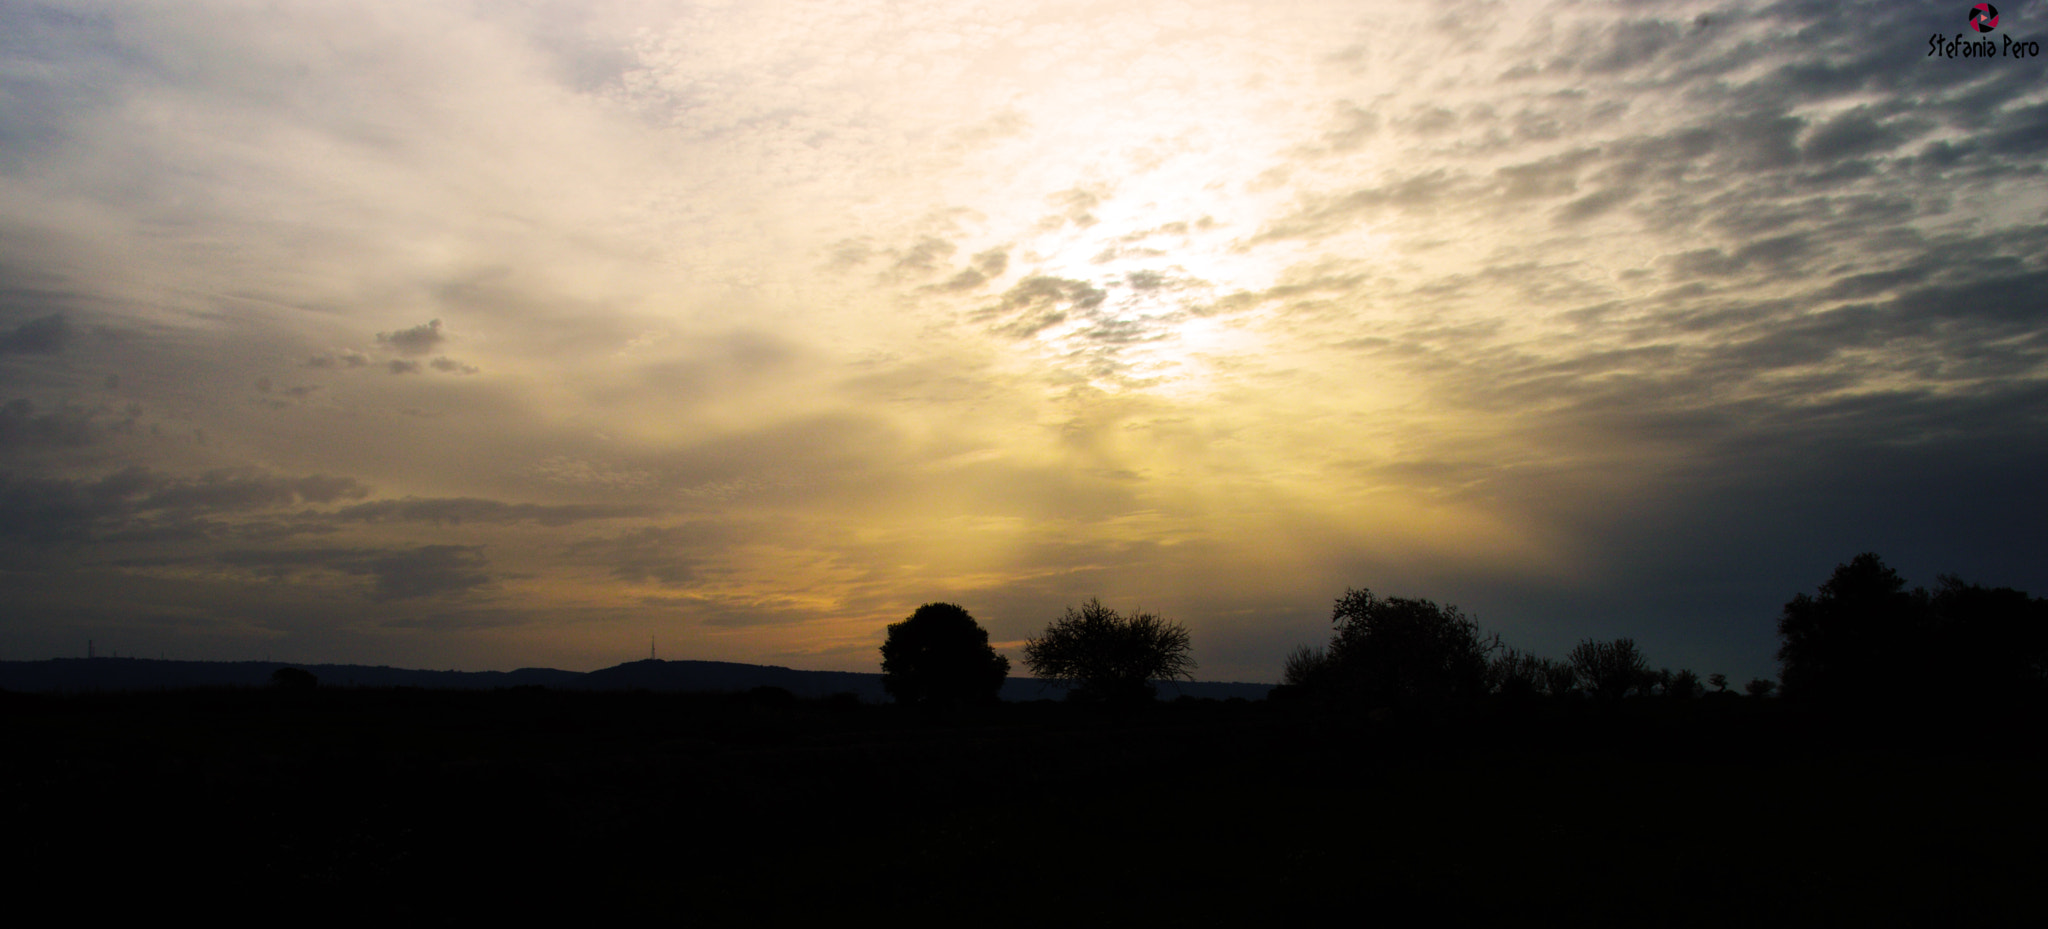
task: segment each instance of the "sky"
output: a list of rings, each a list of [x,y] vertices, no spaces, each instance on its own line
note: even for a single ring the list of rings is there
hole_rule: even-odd
[[[598,668],[650,655],[873,672],[886,628],[928,601],[965,605],[1022,674],[1022,642],[1089,597],[1185,623],[1204,680],[1276,681],[1288,650],[1329,640],[1332,603],[1351,588],[1455,604],[1508,645],[1557,658],[1582,639],[1634,638],[1653,666],[1773,678],[1778,609],[1865,550],[1930,587],[1939,575],[2048,593],[2048,58],[2007,54],[2048,34],[2048,2],[2004,4],[1989,57],[1931,52],[1934,38],[1978,40],[1963,2],[744,2],[29,2],[0,0],[0,658],[84,655],[363,663],[439,669]]]

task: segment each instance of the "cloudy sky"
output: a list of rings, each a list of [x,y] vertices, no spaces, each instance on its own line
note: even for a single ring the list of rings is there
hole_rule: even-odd
[[[1291,646],[1328,640],[1330,604],[1350,587],[1456,603],[1512,645],[1557,657],[1582,638],[1633,636],[1656,665],[1771,677],[1777,608],[1861,551],[1877,551],[1916,584],[1946,573],[2048,595],[2048,58],[1929,57],[1930,37],[1968,31],[1965,2],[893,2],[761,0],[0,3],[0,658],[83,655],[356,662],[457,669],[596,668],[648,655],[874,671],[884,628],[929,600],[964,604],[1012,657],[1065,606],[1093,597],[1186,622],[1205,679],[1274,680]],[[1989,38],[2042,39],[2048,4],[2014,0]]]

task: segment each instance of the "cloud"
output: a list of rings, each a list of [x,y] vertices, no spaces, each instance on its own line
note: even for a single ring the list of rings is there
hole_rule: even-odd
[[[941,262],[958,248],[952,243],[936,236],[926,236],[907,249],[901,252],[892,266],[892,271],[899,275],[916,275],[927,274],[937,270]]]
[[[628,582],[649,582],[671,587],[687,587],[707,578],[721,554],[745,534],[739,526],[726,522],[702,521],[671,526],[642,528],[618,535],[581,541],[570,547],[570,554],[580,562],[603,565],[615,577]]]
[[[73,329],[66,316],[60,313],[55,313],[22,323],[10,330],[0,334],[0,355],[17,354],[54,354],[63,350],[74,338]]]
[[[299,504],[325,504],[367,496],[369,490],[353,479],[321,475],[282,477],[245,469],[220,469],[194,477],[173,477],[137,464],[96,479],[0,476],[0,536],[36,541],[79,540],[138,541],[156,538],[201,538],[220,534],[227,527],[220,520],[226,516]]]
[[[979,312],[977,318],[988,321],[993,332],[1013,338],[1027,337],[1068,321],[1071,316],[1087,313],[1101,307],[1108,294],[1086,281],[1039,275],[1024,278],[1003,294],[1000,302]]]
[[[409,498],[353,504],[332,512],[331,518],[344,522],[422,522],[451,525],[470,523],[496,524],[526,522],[547,526],[563,526],[585,521],[630,518],[649,515],[655,510],[647,505],[566,504],[560,505],[520,503],[514,504],[476,498]]]
[[[131,431],[140,412],[131,408],[124,419],[104,423],[99,419],[105,410],[65,406],[45,413],[37,413],[33,401],[26,399],[14,399],[0,405],[0,450],[31,448],[83,447],[94,443],[108,431]]]
[[[220,563],[252,571],[277,581],[308,570],[330,571],[352,576],[367,576],[374,581],[368,596],[375,601],[403,600],[469,593],[492,583],[492,578],[483,570],[489,566],[477,546],[428,545],[405,549],[347,549],[245,550],[225,552],[215,558]]]
[[[309,367],[327,369],[342,366],[352,368],[365,367],[371,363],[369,357],[357,351],[339,351],[313,356],[305,363]]]
[[[402,353],[416,355],[429,353],[446,340],[441,331],[442,323],[438,318],[425,324],[394,332],[380,332],[375,336],[378,342]]]

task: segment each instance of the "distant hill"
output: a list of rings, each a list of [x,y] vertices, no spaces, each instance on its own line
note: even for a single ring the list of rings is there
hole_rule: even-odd
[[[39,661],[0,661],[0,689],[22,692],[62,693],[163,690],[205,687],[264,687],[278,668],[295,667],[314,673],[323,687],[413,687],[439,689],[495,689],[526,686],[572,689],[683,692],[734,692],[777,686],[803,698],[850,692],[866,702],[886,702],[880,674],[805,670],[727,662],[640,660],[586,673],[531,667],[508,672],[431,671],[375,666],[255,661],[231,662],[177,661],[130,658],[64,658]],[[1159,684],[1162,700],[1184,695],[1217,699],[1263,699],[1273,685],[1209,682]],[[1000,696],[1009,701],[1063,698],[1066,689],[1031,677],[1007,679]]]

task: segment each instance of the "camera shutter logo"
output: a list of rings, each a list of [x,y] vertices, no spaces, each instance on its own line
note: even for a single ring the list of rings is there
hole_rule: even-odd
[[[1974,6],[1969,13],[1968,20],[1974,29],[1981,33],[1988,33],[1997,27],[1999,20],[1999,15],[1997,9],[1989,3],[1979,3]]]

